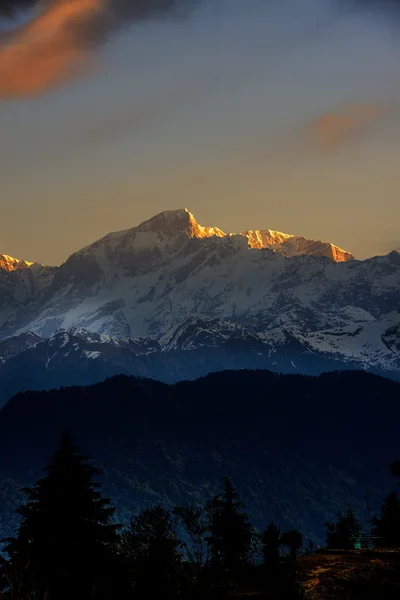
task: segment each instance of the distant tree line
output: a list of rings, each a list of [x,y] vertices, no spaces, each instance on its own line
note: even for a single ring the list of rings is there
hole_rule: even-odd
[[[1,561],[0,589],[5,600],[119,600],[156,598],[162,600],[215,597],[224,593],[233,586],[252,584],[262,588],[277,589],[281,598],[298,598],[300,593],[296,581],[295,561],[303,544],[302,535],[296,530],[281,533],[273,522],[260,534],[255,531],[232,483],[228,478],[223,478],[221,492],[208,501],[204,507],[177,506],[170,511],[161,506],[144,509],[132,518],[127,529],[113,522],[114,509],[101,494],[95,478],[99,473],[75,445],[71,435],[64,433],[41,478],[33,487],[24,489],[28,501],[18,509],[21,519],[16,536],[5,540],[5,557]]]
[[[170,510],[160,506],[141,510],[125,529],[113,520],[115,510],[101,493],[95,478],[99,473],[75,445],[71,435],[65,431],[40,480],[31,488],[24,489],[28,501],[18,509],[21,519],[16,536],[5,540],[5,558],[1,558],[0,581],[0,597],[9,600],[144,600],[152,598],[166,600],[218,598],[236,588],[263,590],[274,594],[274,598],[293,599],[303,597],[297,580],[296,563],[298,555],[315,553],[315,545],[310,541],[304,548],[302,534],[296,530],[282,532],[274,522],[269,523],[262,532],[256,532],[230,479],[223,478],[220,492],[203,506],[177,506]],[[391,494],[384,503],[380,516],[374,519],[374,530],[383,546],[400,546],[400,501],[396,494]],[[326,523],[328,547],[350,549],[362,529],[351,507],[344,514],[339,513],[337,523]],[[400,478],[400,462],[392,464],[392,472]]]
[[[400,548],[400,498],[396,492],[391,492],[383,503],[379,514],[374,516],[370,520],[370,527],[369,534],[364,535],[365,538],[369,539],[369,544],[375,547],[386,548]],[[327,531],[326,540],[327,547],[333,549],[353,549],[358,541],[362,541],[363,535],[363,529],[352,508],[350,506],[345,513],[339,512],[336,523],[325,523]],[[400,485],[400,461],[396,461],[390,465],[390,471],[398,480],[398,485]]]

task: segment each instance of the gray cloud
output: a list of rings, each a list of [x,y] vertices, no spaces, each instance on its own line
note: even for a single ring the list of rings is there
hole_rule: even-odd
[[[193,4],[195,0],[109,0],[106,2],[109,22],[109,27],[115,26],[118,22],[125,21],[135,21],[169,13],[177,9]],[[400,9],[400,0],[330,0],[337,4],[338,8],[359,10],[370,9],[391,10],[396,9]],[[0,16],[7,18],[12,18],[20,11],[31,8],[36,5],[41,6],[51,5],[56,3],[60,0],[0,0]]]
[[[38,0],[0,0],[0,16],[7,18],[13,18],[18,11],[21,10],[27,9],[36,4]]]
[[[176,9],[179,4],[188,3],[183,0],[110,0],[107,3],[108,7],[109,17],[116,19],[138,20],[156,16],[159,14],[166,14],[172,10]],[[59,0],[0,0],[0,15],[6,18],[12,18],[20,11],[29,9],[36,5],[46,7],[59,2]]]
[[[0,0],[0,16],[11,18],[25,9],[35,8],[30,21],[21,26],[17,25],[6,33],[0,34],[0,99],[37,95],[80,75],[88,70],[93,63],[93,51],[113,34],[125,26],[148,19],[163,18],[173,15],[187,14],[193,6],[205,0]],[[400,0],[320,0],[339,8],[356,10],[384,7],[388,9],[400,8]],[[251,0],[245,0],[248,4],[251,11]],[[273,3],[281,0],[269,0]]]

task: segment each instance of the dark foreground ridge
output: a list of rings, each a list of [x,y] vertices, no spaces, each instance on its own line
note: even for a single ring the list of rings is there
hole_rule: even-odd
[[[257,528],[253,526],[239,492],[228,477],[221,478],[219,490],[202,505],[182,504],[167,508],[159,504],[141,510],[130,518],[128,525],[124,527],[115,520],[115,510],[95,479],[100,473],[76,445],[69,431],[65,429],[39,480],[22,490],[25,499],[16,510],[21,519],[15,535],[4,540],[3,554],[0,558],[0,599],[5,600],[88,600],[118,600],[158,598],[166,600],[232,600],[251,596],[260,600],[393,600],[399,596],[400,498],[391,493],[383,504],[380,514],[370,520],[369,544],[373,539],[373,550],[357,550],[366,534],[351,507],[344,513],[339,513],[335,522],[326,523],[325,547],[318,551],[312,539],[305,543],[302,532],[295,528],[282,531],[274,520]],[[400,461],[394,461],[390,467],[391,474],[400,479]]]
[[[43,392],[27,392],[16,395],[0,412],[0,494],[1,534],[11,534],[15,525],[14,509],[21,499],[18,490],[21,484],[32,484],[52,450],[63,427],[70,426],[78,443],[105,473],[101,480],[107,495],[117,509],[116,518],[123,524],[142,508],[159,503],[166,507],[181,503],[202,504],[218,489],[220,476],[231,477],[240,492],[256,527],[274,518],[285,529],[298,528],[307,536],[320,541],[324,536],[324,522],[334,520],[338,511],[353,505],[361,521],[367,520],[366,494],[370,497],[373,508],[379,508],[383,495],[394,484],[387,472],[387,465],[400,454],[398,427],[400,408],[400,384],[380,377],[360,372],[329,373],[318,377],[279,375],[266,371],[218,372],[194,382],[184,382],[171,386],[154,381],[120,376],[89,387],[79,387]]]

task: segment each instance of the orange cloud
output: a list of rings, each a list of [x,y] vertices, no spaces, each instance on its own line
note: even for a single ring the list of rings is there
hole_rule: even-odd
[[[177,9],[190,4],[183,0],[10,0],[8,14],[12,7],[37,5],[38,14],[28,24],[0,37],[0,99],[35,95],[41,93],[78,74],[89,66],[95,49],[109,37],[127,24],[153,18],[166,17],[171,14],[183,14]]]
[[[84,34],[85,26],[103,11],[103,0],[53,0],[44,4],[43,10],[26,25],[14,30],[0,46],[0,98],[8,98],[35,95],[76,74],[86,66],[89,56]]]
[[[318,118],[312,126],[312,137],[324,151],[333,152],[340,150],[344,146],[360,136],[365,134],[369,126],[380,118],[384,111],[382,107],[371,105],[355,105],[342,112],[335,112],[327,113]]]

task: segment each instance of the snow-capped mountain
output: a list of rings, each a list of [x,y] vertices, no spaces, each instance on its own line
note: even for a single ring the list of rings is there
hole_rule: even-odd
[[[2,274],[15,277],[7,279],[7,296],[0,305],[0,336],[7,336],[19,332],[30,330],[47,337],[60,328],[80,327],[118,337],[160,337],[172,326],[193,314],[205,318],[230,318],[232,313],[247,312],[256,303],[264,303],[262,299],[277,271],[289,271],[294,268],[284,255],[309,252],[324,258],[328,245],[331,253],[345,261],[353,256],[323,242],[312,242],[296,237],[263,231],[228,236],[218,228],[202,227],[186,209],[163,212],[135,228],[111,234],[74,254],[59,269],[47,268],[35,265],[17,272]],[[266,280],[266,286],[259,286],[259,271]],[[25,281],[28,277],[32,280],[28,291]],[[242,292],[244,284],[247,288],[244,298]],[[3,296],[0,281],[0,303]]]
[[[61,267],[45,267],[35,264],[11,271],[0,269],[0,338],[7,339],[30,332],[43,339],[43,344],[49,344],[59,330],[68,331],[87,352],[104,354],[113,363],[111,373],[121,364],[113,362],[116,354],[124,354],[124,372],[156,376],[158,367],[168,380],[202,374],[204,369],[233,368],[260,366],[267,368],[313,372],[332,366],[369,369],[399,375],[400,295],[400,254],[394,251],[386,256],[357,261],[348,253],[335,246],[269,230],[250,231],[238,234],[226,234],[218,228],[200,226],[186,208],[162,213],[134,228],[108,235],[74,254]],[[193,364],[195,353],[203,355],[213,349],[214,364],[202,358],[203,369]],[[147,348],[145,355],[161,354],[138,367],[138,346]],[[41,342],[23,352],[38,353],[42,347]],[[170,352],[179,353],[181,364],[177,366],[177,358],[165,357]],[[183,362],[182,355],[190,351],[191,355]],[[80,353],[81,360],[90,357]],[[8,362],[19,358],[10,356]]]

